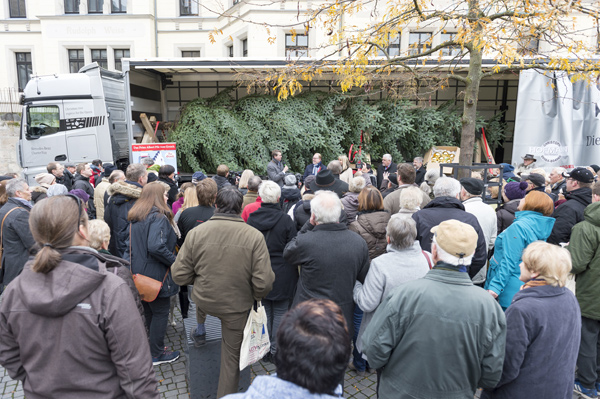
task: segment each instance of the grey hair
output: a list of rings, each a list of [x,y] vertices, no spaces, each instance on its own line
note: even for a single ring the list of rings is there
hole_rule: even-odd
[[[11,179],[6,185],[6,193],[7,197],[11,198],[12,197],[16,197],[17,190],[18,191],[25,191],[25,190],[28,185],[28,184],[25,179],[19,178],[15,178],[17,179]]]
[[[366,179],[361,176],[357,176],[355,177],[354,177],[350,180],[349,189],[350,192],[359,193],[363,190],[362,189],[366,186]]]
[[[154,165],[155,162],[154,161],[151,157],[145,157],[141,159],[141,164],[146,166],[150,166]]]
[[[437,252],[437,259],[449,264],[456,266],[462,265],[467,266],[471,264],[474,254],[460,258],[452,255],[441,248],[437,243],[435,236],[433,236],[432,247],[435,245]]]
[[[558,171],[556,172],[562,176],[562,174],[566,172],[566,169],[563,167],[556,167],[552,169],[554,170],[552,171]]]
[[[133,163],[133,164],[128,165],[125,175],[127,180],[137,183],[140,178],[146,173],[147,173],[146,167],[142,164],[137,163]]]
[[[259,187],[258,192],[261,199],[263,203],[277,203],[281,195],[281,189],[278,184],[272,181],[267,180],[263,182]]]
[[[400,209],[419,210],[423,199],[423,193],[421,189],[415,186],[410,186],[401,190],[400,197]]]
[[[390,245],[394,248],[398,250],[409,248],[414,244],[417,234],[416,222],[412,218],[405,215],[395,214],[389,220],[386,230],[386,234],[390,241]]]
[[[439,170],[433,169],[431,169],[425,172],[424,181],[425,182],[429,185],[433,186],[440,176]]]
[[[441,197],[448,197],[457,198],[461,191],[462,186],[459,181],[453,178],[443,176],[439,178],[436,182],[433,189],[434,195],[436,198]]]
[[[261,186],[262,180],[260,177],[255,175],[248,180],[248,185],[247,187],[249,191],[253,191],[254,192],[258,191],[260,184]]]
[[[340,174],[342,171],[342,165],[340,161],[336,160],[330,162],[329,163],[326,168],[330,170],[332,174]]]
[[[50,197],[58,195],[64,195],[68,194],[68,190],[65,185],[59,184],[54,184],[49,187],[47,191],[47,196]]]
[[[390,161],[392,160],[392,156],[389,154],[384,154],[382,157],[382,159],[390,160]]]
[[[316,223],[319,224],[329,224],[338,223],[339,221],[342,209],[342,205],[338,196],[333,192],[326,190],[321,190],[315,193],[315,197],[311,201],[311,214],[314,214]]]
[[[423,163],[424,159],[421,157],[416,157],[412,160],[415,161],[416,161],[420,163]]]
[[[112,172],[109,177],[109,183],[115,183],[116,181],[123,180],[125,177],[125,175],[123,171],[117,169]]]

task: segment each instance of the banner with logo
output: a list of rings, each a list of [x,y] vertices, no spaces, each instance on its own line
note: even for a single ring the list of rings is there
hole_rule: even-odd
[[[600,92],[595,84],[582,81],[572,82],[567,74],[561,71],[549,71],[528,70],[520,72],[512,160],[514,165],[521,163],[524,154],[533,154],[536,159],[536,166],[549,170],[554,167],[561,166],[568,169],[578,166],[586,166],[600,163],[600,123],[599,114]]]
[[[165,165],[172,165],[175,169],[175,173],[177,173],[176,143],[150,143],[146,144],[132,144],[132,158],[134,163],[140,163],[142,158],[149,157],[153,159],[155,164],[162,166]]]

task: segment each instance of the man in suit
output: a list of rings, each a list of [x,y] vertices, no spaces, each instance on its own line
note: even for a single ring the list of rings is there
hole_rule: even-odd
[[[389,174],[397,172],[397,164],[392,162],[392,156],[389,154],[384,154],[382,157],[382,163],[378,166],[377,171],[377,188],[381,189],[381,186],[384,178],[383,174],[387,172]],[[387,188],[387,186],[383,189]]]
[[[303,176],[303,180],[304,180],[310,175],[317,175],[319,171],[323,170],[325,168],[322,162],[321,154],[317,153],[316,152],[313,156],[312,160],[312,164],[307,165]]]

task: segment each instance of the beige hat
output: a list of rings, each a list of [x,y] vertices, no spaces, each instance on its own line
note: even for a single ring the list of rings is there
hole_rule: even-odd
[[[41,186],[47,188],[55,182],[55,176],[51,174],[47,173],[41,173],[35,176],[35,178],[36,182]]]
[[[473,255],[477,246],[478,236],[474,228],[467,224],[454,219],[450,219],[441,223],[437,226],[431,227],[431,232],[435,234],[436,244],[442,249],[451,255],[460,258],[467,257]]]

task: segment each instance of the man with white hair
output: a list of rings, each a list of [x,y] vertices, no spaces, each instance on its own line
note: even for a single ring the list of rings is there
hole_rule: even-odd
[[[433,235],[431,228],[446,220],[455,219],[470,225],[474,228],[478,235],[477,246],[473,260],[468,268],[468,273],[471,278],[475,277],[479,271],[487,263],[487,248],[484,234],[476,217],[471,214],[466,212],[464,206],[460,200],[461,186],[460,182],[455,179],[447,177],[440,177],[436,182],[433,189],[435,197],[431,202],[412,216],[415,220],[417,224],[417,240],[419,240],[422,248],[426,251],[431,251],[431,246]]]
[[[559,195],[564,195],[566,192],[566,179],[563,175],[566,171],[566,169],[562,167],[555,167],[549,175],[550,184],[551,190],[551,194],[555,194],[557,199]]]
[[[454,398],[473,398],[477,387],[494,388],[501,378],[505,354],[506,322],[504,313],[496,301],[486,296],[485,291],[473,285],[465,271],[473,258],[479,236],[473,227],[457,220],[447,220],[432,228],[433,240],[431,247],[435,266],[422,278],[408,282],[392,292],[377,309],[362,338],[362,348],[371,366],[382,371],[380,375],[379,398],[445,398],[451,393]]]
[[[385,173],[391,174],[397,172],[397,164],[392,162],[392,156],[389,154],[383,154],[381,163],[377,169],[377,189],[381,189],[382,184]]]
[[[293,305],[312,298],[324,298],[331,299],[341,307],[350,331],[350,336],[353,336],[353,311],[354,307],[353,294],[354,285],[357,280],[363,283],[369,268],[369,256],[367,244],[358,234],[348,230],[346,224],[339,222],[342,209],[341,201],[335,193],[325,190],[316,193],[315,197],[311,201],[311,212],[310,223],[306,223],[293,240],[288,243],[284,251],[284,259],[293,266],[301,266],[300,275],[295,294]]]

